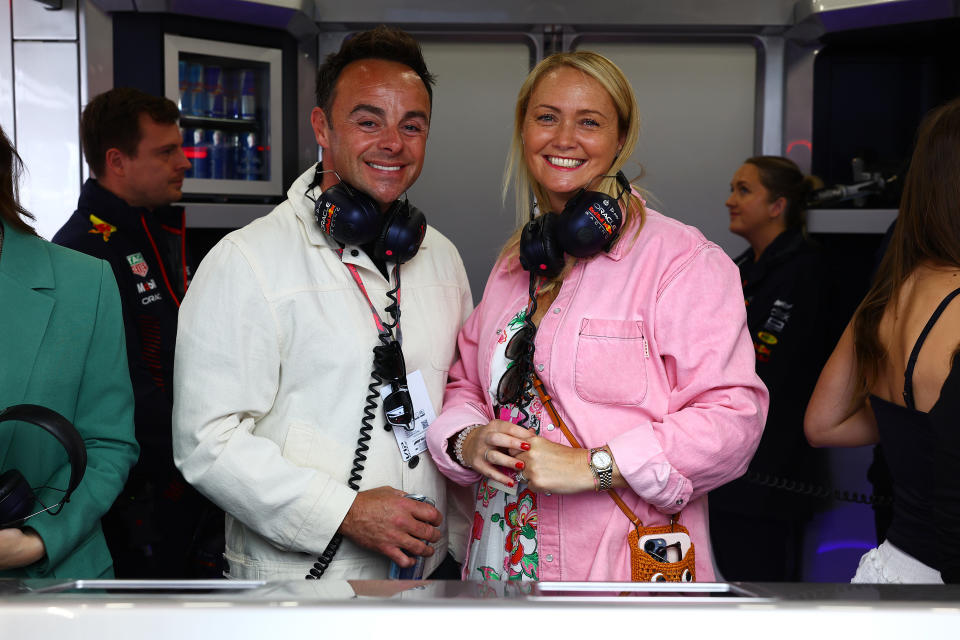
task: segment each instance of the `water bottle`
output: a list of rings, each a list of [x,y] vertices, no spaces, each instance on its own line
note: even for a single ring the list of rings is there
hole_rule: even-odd
[[[200,179],[209,179],[211,176],[211,167],[209,146],[207,142],[207,133],[205,129],[199,128],[188,130],[190,132],[191,144],[191,153],[189,158],[193,165],[193,177]]]
[[[224,131],[220,130],[212,130],[208,132],[208,137],[210,157],[210,177],[214,179],[226,179],[227,150]]]
[[[246,180],[262,180],[262,167],[261,150],[259,144],[258,135],[254,132],[247,132],[242,139],[242,147],[240,155],[239,173],[238,178]]]

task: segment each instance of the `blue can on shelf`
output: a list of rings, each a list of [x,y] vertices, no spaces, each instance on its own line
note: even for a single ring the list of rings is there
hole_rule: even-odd
[[[240,102],[240,117],[243,119],[255,119],[257,107],[257,81],[255,70],[246,69],[239,72]]]
[[[416,556],[414,565],[408,568],[399,567],[395,562],[391,562],[389,572],[389,578],[403,580],[419,580],[423,579],[425,560],[423,556]],[[435,501],[421,494],[406,494],[404,497],[426,503],[436,507]]]
[[[206,107],[204,111],[204,115],[212,117],[219,117],[221,118],[225,116],[225,90],[223,72],[221,67],[213,65],[207,65],[204,70],[204,87],[206,95]]]
[[[224,84],[224,117],[228,118],[237,119],[241,119],[241,92],[240,85],[242,72],[238,70],[225,70],[223,78]]]
[[[189,70],[188,63],[181,59],[178,63],[178,77],[179,99],[178,107],[181,113],[191,113],[192,107],[188,102],[193,97],[190,92],[189,75]]]
[[[182,99],[184,106],[182,113],[189,115],[205,115],[207,101],[206,94],[204,87],[204,65],[197,63],[191,63],[187,62],[187,94]]]

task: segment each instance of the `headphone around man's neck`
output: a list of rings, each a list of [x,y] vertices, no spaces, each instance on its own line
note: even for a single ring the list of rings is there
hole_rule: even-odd
[[[315,218],[322,231],[343,245],[364,245],[373,242],[371,259],[375,261],[402,263],[409,261],[417,252],[424,238],[426,230],[426,221],[423,213],[405,199],[394,201],[386,212],[381,212],[376,202],[367,194],[353,187],[342,180],[323,192],[315,201]],[[318,163],[315,176],[310,188],[318,186],[321,182],[322,166]]]

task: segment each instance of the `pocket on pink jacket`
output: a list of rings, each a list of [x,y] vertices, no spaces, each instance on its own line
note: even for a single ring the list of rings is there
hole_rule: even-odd
[[[649,357],[649,349],[643,331],[643,320],[616,320],[584,318],[581,323],[576,352],[575,373],[575,389],[578,396],[585,401],[598,404],[639,405],[644,402],[647,391],[647,380],[646,363]]]

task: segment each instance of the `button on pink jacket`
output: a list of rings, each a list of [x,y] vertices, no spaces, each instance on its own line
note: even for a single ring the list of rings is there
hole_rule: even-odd
[[[608,444],[629,487],[618,492],[645,524],[665,524],[671,514],[682,510],[680,522],[689,529],[695,546],[697,581],[714,581],[708,530],[707,492],[743,474],[760,440],[768,404],[768,392],[757,375],[737,268],[718,246],[706,240],[698,230],[648,209],[644,227],[635,240],[635,227],[628,228],[612,251],[578,262],[563,283],[558,296],[541,321],[536,338],[535,365],[567,426],[586,448]],[[460,332],[458,342],[460,357],[451,370],[441,413],[428,430],[428,448],[442,473],[461,486],[477,482],[480,475],[462,467],[447,454],[447,440],[467,426],[492,420],[494,399],[490,395],[490,368],[497,332],[527,301],[528,277],[516,260],[494,267],[481,301]],[[630,580],[630,566],[626,537],[632,525],[608,495],[591,493],[538,495],[538,550],[541,581]],[[570,446],[560,430],[542,429],[541,437]]]

